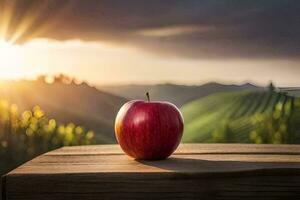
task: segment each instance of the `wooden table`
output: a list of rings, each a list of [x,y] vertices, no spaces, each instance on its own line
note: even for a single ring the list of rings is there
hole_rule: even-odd
[[[124,155],[117,145],[108,145],[65,147],[45,154],[30,161],[9,173],[2,178],[3,192],[2,198],[6,200],[29,199],[35,200],[86,199],[90,200],[103,199],[265,199],[300,199],[300,145],[268,145],[238,144],[183,144],[178,149],[169,159],[158,161],[136,161]]]

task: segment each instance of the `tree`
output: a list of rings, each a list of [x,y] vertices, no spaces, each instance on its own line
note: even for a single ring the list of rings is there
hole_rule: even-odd
[[[271,81],[268,87],[269,91],[271,92],[275,91],[275,87],[273,83]]]

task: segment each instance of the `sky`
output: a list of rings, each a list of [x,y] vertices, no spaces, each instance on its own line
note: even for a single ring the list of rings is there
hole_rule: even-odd
[[[272,81],[279,86],[300,86],[300,1],[294,0],[266,0],[262,1],[214,0],[173,0],[159,1],[133,0],[129,1],[119,0],[104,1],[100,0],[71,0],[0,0],[0,79],[33,78],[41,74],[53,75],[63,73],[98,85],[105,84],[151,83],[170,82],[184,84],[198,84],[214,81],[228,83],[241,83],[250,82],[256,84],[265,85]]]

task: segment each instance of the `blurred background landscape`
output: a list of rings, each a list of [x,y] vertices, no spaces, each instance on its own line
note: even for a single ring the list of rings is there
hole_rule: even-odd
[[[114,136],[114,122],[117,112],[124,103],[133,99],[146,99],[145,93],[149,92],[152,100],[173,102],[181,111],[185,122],[185,127],[182,143],[239,143],[300,144],[300,138],[300,35],[300,1],[213,1],[175,0],[170,3],[159,1],[128,1],[38,0],[0,0],[0,175],[41,154],[60,147],[70,145],[113,144],[117,142]]]

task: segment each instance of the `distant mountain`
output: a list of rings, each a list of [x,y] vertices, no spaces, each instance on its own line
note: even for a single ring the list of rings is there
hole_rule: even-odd
[[[181,108],[185,121],[185,128],[183,138],[183,142],[203,142],[208,143],[213,142],[232,143],[236,142],[241,143],[300,143],[300,99],[295,97],[289,96],[283,93],[267,89],[257,91],[253,90],[249,91],[229,92],[213,94],[188,103]]]
[[[44,81],[16,81],[3,84],[0,85],[0,99],[7,99],[9,102],[14,103],[19,107],[21,111],[27,109],[31,109],[37,105],[41,107],[49,117],[53,118],[62,123],[73,122],[95,131],[95,137],[98,143],[115,143],[114,132],[114,119],[119,109],[127,100],[124,98],[101,91],[84,83],[79,85],[73,83],[71,84],[67,84],[60,82],[55,82],[52,84],[45,83]]]
[[[149,91],[152,100],[156,100],[169,101],[180,107],[184,104],[193,100],[218,92],[238,91],[250,89],[257,89],[258,87],[249,83],[241,85],[227,85],[216,83],[206,83],[208,84],[191,86],[183,85],[169,84],[147,85],[131,85],[109,86],[100,86],[99,89],[119,96],[122,96],[128,99],[146,99],[145,92]]]

